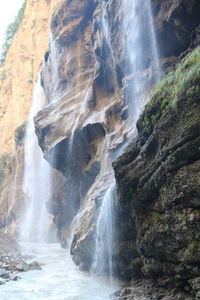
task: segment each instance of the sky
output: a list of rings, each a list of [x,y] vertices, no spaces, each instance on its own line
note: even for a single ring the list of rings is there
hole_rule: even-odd
[[[18,11],[22,5],[23,4],[23,0],[0,0],[0,50],[3,42],[4,32],[5,32],[7,27],[10,23],[14,21],[14,17],[17,15]]]

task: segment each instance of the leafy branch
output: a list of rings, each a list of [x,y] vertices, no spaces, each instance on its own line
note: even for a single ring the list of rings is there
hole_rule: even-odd
[[[0,64],[3,64],[5,60],[7,52],[12,42],[13,38],[15,34],[18,30],[23,18],[26,5],[26,0],[24,0],[23,4],[22,6],[18,12],[17,16],[15,18],[14,22],[13,22],[10,24],[8,26],[5,33],[4,37],[4,41],[2,47],[2,51],[0,57]]]

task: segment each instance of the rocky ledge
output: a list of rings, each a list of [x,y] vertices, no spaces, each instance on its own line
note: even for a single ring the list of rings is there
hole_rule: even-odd
[[[147,280],[142,280],[138,281],[132,282],[129,285],[116,292],[112,295],[112,299],[119,300],[172,300],[191,300],[195,299],[190,295],[182,292],[177,291],[174,287],[174,289],[168,289],[160,288],[154,285],[151,281]]]
[[[191,293],[198,300],[200,296],[200,190],[200,105],[200,48],[198,47],[182,60],[175,71],[170,72],[157,87],[150,101],[147,105],[137,124],[138,136],[129,146],[125,152],[114,164],[115,175],[119,193],[119,202],[120,210],[125,213],[121,223],[130,228],[127,240],[135,246],[135,255],[125,257],[125,253],[120,254],[119,261],[133,258],[128,267],[122,271],[127,272],[130,278],[136,277],[130,266],[136,259],[140,260],[141,273],[155,282],[161,287],[175,289]]]
[[[29,263],[26,261],[33,258],[27,255],[23,255],[19,252],[17,243],[11,238],[6,235],[2,233],[0,233],[0,285],[4,284],[9,281],[16,281],[21,278],[20,277],[20,273],[29,271],[34,270],[41,270],[41,268],[40,264],[36,261]]]

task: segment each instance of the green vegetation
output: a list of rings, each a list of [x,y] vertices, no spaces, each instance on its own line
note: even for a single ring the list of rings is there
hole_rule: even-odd
[[[34,76],[34,59],[31,59],[31,72],[30,76],[29,83],[33,84]]]
[[[187,97],[200,93],[200,47],[197,48],[187,55],[184,59],[178,66],[176,70],[168,73],[163,79],[156,87],[150,101],[147,105],[144,113],[142,117],[142,127],[147,127],[153,123],[154,124],[157,122],[165,111],[170,108],[172,109],[176,109],[177,102],[179,98],[183,95]],[[188,128],[199,118],[199,113],[193,116],[185,126]]]
[[[3,69],[0,73],[0,90],[1,88],[3,83],[6,78],[6,71],[4,70]]]
[[[178,66],[177,70],[171,72],[166,75],[163,79],[157,86],[152,97],[152,101],[155,98],[162,98],[161,108],[165,108],[169,105],[175,106],[177,101],[180,96],[184,94],[188,95],[192,87],[193,87],[198,83],[199,85],[200,73],[200,47],[198,47],[187,56],[185,58]]]
[[[53,14],[55,14],[59,8],[60,7],[60,3],[59,3],[53,7]]]
[[[191,256],[192,255],[194,255],[198,247],[198,242],[194,240],[192,241],[191,241],[188,247],[184,252],[184,257],[187,258]]]
[[[154,222],[157,224],[161,221],[162,217],[161,219],[161,214],[158,212],[154,212],[153,217]]]
[[[171,290],[172,294],[177,294],[178,290],[177,292],[177,288],[174,288]]]
[[[163,189],[164,194],[167,194],[168,190],[167,186],[164,186]]]
[[[197,110],[193,112],[188,112],[186,116],[185,115],[185,119],[186,123],[184,125],[184,129],[188,129],[189,128],[200,121],[200,111]]]
[[[147,128],[150,124],[150,122],[147,118],[146,116],[144,119],[144,123],[146,127],[147,125]]]
[[[31,29],[34,29],[36,25],[36,19],[34,19],[31,24]]]
[[[14,22],[8,25],[8,26],[5,33],[4,40],[2,47],[2,52],[0,58],[0,64],[4,64],[3,63],[5,60],[7,52],[12,42],[13,38],[15,34],[18,30],[19,27],[21,23],[23,18],[26,5],[26,1],[25,0],[17,15],[15,18]]]
[[[14,133],[15,135],[15,139],[18,140],[22,140],[24,136],[25,132],[26,125],[26,121],[24,122],[20,125],[20,126],[16,128]]]
[[[59,0],[57,4],[53,7],[53,14],[55,14],[64,2],[63,0]]]
[[[12,172],[13,165],[14,161],[14,157],[11,155],[6,153],[1,155],[0,156],[0,189],[2,188],[3,182],[7,175],[11,174]]]

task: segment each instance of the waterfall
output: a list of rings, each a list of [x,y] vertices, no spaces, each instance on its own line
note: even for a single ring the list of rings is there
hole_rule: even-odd
[[[16,192],[16,188],[17,172],[17,166],[16,164],[16,168],[15,172],[13,185],[11,191],[11,202],[9,206],[6,219],[5,230],[4,232],[5,234],[8,233],[9,227],[12,222],[12,210],[14,205]],[[17,155],[15,155],[15,162],[17,159]]]
[[[110,285],[113,286],[113,256],[115,225],[114,201],[115,199],[115,190],[116,186],[113,172],[112,167],[110,155],[109,148],[111,141],[111,135],[107,134],[103,145],[104,151],[101,163],[101,169],[100,180],[104,181],[105,180],[107,184],[100,193],[98,197],[98,201],[102,203],[99,209],[99,213],[96,225],[95,240],[95,251],[91,268],[91,274],[100,276],[107,275],[109,276]]]
[[[144,5],[143,10],[144,14],[140,13],[142,4],[140,0],[123,0],[121,6],[121,12],[123,15],[122,29],[123,35],[123,44],[124,54],[127,59],[127,65],[125,68],[125,78],[124,82],[125,90],[125,98],[127,98],[129,113],[129,119],[126,126],[131,128],[131,136],[136,135],[136,123],[144,107],[148,100],[149,94],[144,92],[148,89],[149,81],[144,77],[143,73],[147,72],[150,66],[147,65],[147,60],[144,49],[145,44],[142,38],[142,30],[144,19],[146,20],[148,29],[145,33],[149,42],[149,50],[151,54],[151,61],[153,66],[153,70],[151,74],[154,84],[161,79],[161,72],[159,63],[159,59],[157,47],[150,0],[143,1]],[[95,251],[94,258],[91,269],[92,274],[97,274],[99,275],[108,274],[111,279],[114,273],[113,258],[115,223],[114,209],[115,189],[115,180],[113,175],[113,181],[107,189],[102,198],[100,210],[96,225],[95,244]],[[109,28],[108,15],[106,10],[108,3],[102,0],[101,2],[102,10],[102,27],[103,33],[112,54],[113,62],[115,61],[112,51],[111,37],[109,35]],[[104,164],[105,173],[108,168],[110,159],[109,154],[109,140],[106,136],[107,141],[106,146],[106,154],[102,161],[102,165]],[[129,96],[126,88],[127,82],[125,81],[129,81]],[[122,152],[124,148],[122,146],[118,152],[118,157]]]
[[[97,223],[96,228],[96,248],[95,255],[92,267],[92,272],[100,275],[104,274],[108,274],[112,280],[113,274],[113,266],[112,259],[114,239],[114,202],[115,188],[115,184],[113,184],[107,188],[106,192],[103,198]]]
[[[151,5],[151,0],[147,0],[143,1],[139,0],[125,0],[122,2],[123,26],[123,44],[124,54],[127,59],[125,69],[125,73],[128,74],[125,79],[128,83],[129,86],[125,92],[125,97],[128,103],[130,117],[133,124],[133,131],[135,134],[136,122],[148,100],[148,91],[149,87],[148,70],[152,63],[152,69],[151,75],[153,79],[153,85],[161,79],[161,71],[159,63],[159,58],[153,21]],[[145,30],[143,29],[145,24]]]
[[[83,99],[81,103],[79,114],[76,119],[73,126],[70,138],[69,145],[69,155],[71,155],[72,150],[73,152],[74,140],[74,135],[76,130],[77,130],[79,123],[81,120],[81,118],[85,113],[87,109],[87,106],[91,91],[91,88],[87,86],[83,92],[82,91]]]
[[[50,57],[51,75],[50,79],[51,81],[51,96],[53,100],[57,99],[56,93],[58,93],[57,88],[58,90],[59,80],[59,76],[58,71],[57,60],[55,59],[57,56],[57,51],[56,44],[54,39],[52,30],[50,30],[50,46],[49,44],[51,54]]]
[[[26,130],[24,146],[25,154],[24,167],[23,190],[25,194],[26,201],[25,206],[25,210],[21,224],[20,229],[20,240],[25,241],[45,241],[47,237],[48,232],[50,223],[50,217],[47,212],[45,202],[48,201],[51,191],[51,170],[49,165],[43,157],[43,154],[38,144],[38,140],[35,132],[34,121],[34,117],[40,109],[41,110],[45,103],[45,99],[44,95],[43,90],[40,84],[40,75],[33,91],[33,99],[26,127]]]

